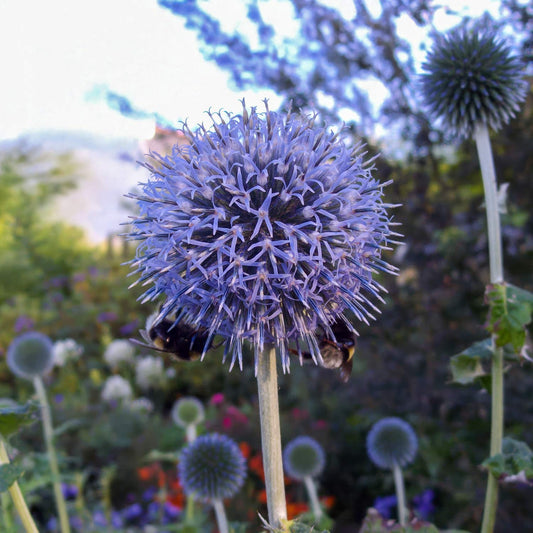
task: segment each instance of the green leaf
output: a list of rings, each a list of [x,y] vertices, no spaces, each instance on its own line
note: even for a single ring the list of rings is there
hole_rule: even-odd
[[[38,404],[29,401],[26,405],[20,405],[16,404],[12,406],[8,405],[0,407],[0,435],[6,437],[18,431],[22,426],[30,423],[35,420],[35,414],[38,410]]]
[[[23,466],[17,463],[12,464],[4,464],[0,465],[0,493],[5,491],[9,489],[9,487],[23,475],[24,471]]]
[[[490,374],[483,369],[482,360],[490,360],[492,356],[491,343],[491,338],[477,342],[462,352],[451,357],[450,363],[452,374],[452,382],[464,385],[473,383]]]
[[[524,345],[526,337],[526,326],[532,321],[533,305],[533,294],[527,291],[506,283],[502,283],[487,286],[486,298],[489,306],[488,326],[487,327],[490,333],[495,335],[496,339],[496,343],[498,347],[503,347],[508,344],[511,345],[515,353],[519,354]]]
[[[485,460],[481,465],[486,468],[496,477],[502,481],[512,481],[510,478],[518,475],[522,481],[533,484],[533,452],[526,443],[510,438],[504,438],[502,445],[502,453],[497,454]]]

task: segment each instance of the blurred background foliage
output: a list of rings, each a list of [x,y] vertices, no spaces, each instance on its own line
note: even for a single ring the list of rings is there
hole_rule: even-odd
[[[158,0],[161,5],[186,18],[204,40],[205,54],[232,72],[236,86],[269,86],[301,109],[315,108],[323,118],[338,120],[337,110],[352,106],[362,119],[350,132],[367,143],[369,155],[379,153],[375,173],[383,181],[394,180],[386,189],[387,202],[402,204],[394,213],[405,242],[386,258],[401,269],[398,278],[381,280],[388,291],[381,315],[371,327],[360,326],[353,377],[342,386],[336,374],[312,366],[293,364],[290,374],[280,377],[283,442],[303,433],[311,435],[324,445],[327,455],[326,469],[320,481],[320,494],[328,496],[336,533],[354,532],[377,497],[394,493],[392,477],[376,470],[366,457],[365,437],[372,424],[383,416],[399,416],[411,422],[420,439],[420,455],[405,473],[408,500],[428,489],[435,491],[433,522],[442,527],[477,530],[481,518],[486,474],[478,467],[488,454],[490,397],[485,391],[450,384],[449,358],[485,336],[484,288],[489,279],[483,192],[474,144],[469,140],[443,148],[446,132],[436,133],[415,100],[413,55],[390,24],[404,12],[426,26],[431,20],[433,4],[421,0],[384,3],[380,17],[372,17],[358,0],[359,24],[367,30],[367,40],[353,40],[354,30],[335,10],[313,0],[292,0],[305,29],[295,39],[293,55],[280,57],[280,48],[271,44],[276,30],[264,22],[251,1],[248,15],[261,37],[258,51],[244,47],[238,36],[228,37],[196,1]],[[72,477],[80,471],[87,480],[86,497],[100,500],[109,493],[114,508],[125,508],[161,471],[172,477],[175,465],[145,459],[152,449],[170,453],[183,445],[183,432],[169,421],[169,411],[176,398],[192,394],[207,403],[215,393],[224,393],[224,407],[210,407],[207,428],[223,431],[247,446],[250,476],[242,497],[229,508],[232,519],[256,521],[256,509],[263,513],[255,380],[251,364],[228,373],[219,353],[210,353],[202,363],[175,363],[165,357],[165,365],[176,371],[166,388],[146,393],[155,405],[155,414],[144,416],[107,408],[100,399],[101,384],[112,372],[101,357],[109,340],[134,336],[153,309],[136,301],[139,289],[128,290],[128,268],[121,263],[133,256],[133,247],[117,242],[95,247],[86,242],[80,229],[52,221],[49,215],[55,197],[74,187],[82,169],[68,154],[54,155],[23,146],[0,155],[0,350],[4,355],[13,337],[29,329],[41,330],[54,340],[73,338],[85,348],[83,358],[69,369],[56,369],[49,379],[56,425],[65,429],[57,436],[63,469]],[[499,184],[508,183],[507,212],[502,216],[506,278],[513,284],[533,291],[533,201],[533,94],[532,90],[517,119],[491,136]],[[506,380],[506,434],[533,444],[532,365],[509,368]],[[533,519],[529,508],[533,487],[511,486],[503,488],[496,531],[533,531]],[[37,465],[26,486],[33,488],[32,509],[46,520],[46,495],[39,481],[40,433],[36,425],[22,431],[15,443]],[[530,6],[514,0],[504,0],[502,22],[515,28],[530,75],[533,17]],[[391,96],[376,113],[351,81],[371,73],[389,89]],[[30,387],[14,378],[0,360],[0,395],[24,401],[31,395]],[[363,125],[383,118],[383,126],[397,128],[400,150],[376,143]],[[305,508],[302,487],[290,484],[287,495],[296,512]],[[317,58],[310,71],[297,66],[299,57]],[[329,94],[334,104],[326,108],[318,93]]]

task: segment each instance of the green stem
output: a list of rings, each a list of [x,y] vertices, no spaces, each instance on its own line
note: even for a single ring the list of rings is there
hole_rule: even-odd
[[[270,526],[277,528],[282,527],[282,521],[287,519],[287,515],[282,460],[281,436],[278,397],[278,386],[276,361],[276,352],[274,346],[259,353],[257,365],[257,377],[262,449],[269,521]]]
[[[59,516],[61,533],[70,533],[70,528],[65,500],[61,488],[60,477],[56,453],[55,449],[51,414],[44,386],[41,377],[37,376],[33,381],[41,407],[42,418],[45,441],[52,477],[53,487],[57,511]]]
[[[17,481],[16,481],[9,487],[9,491],[21,520],[24,528],[27,533],[38,533],[38,530],[29,511]],[[4,442],[0,437],[0,464],[9,464],[9,459]]]
[[[322,509],[319,502],[316,485],[314,481],[310,476],[305,476],[304,481],[311,505],[312,510],[316,521],[319,522],[323,514]]]
[[[490,281],[494,284],[503,282],[503,260],[497,186],[496,177],[488,129],[486,125],[480,123],[476,128],[474,133],[481,169],[485,195],[489,247],[490,269]],[[490,456],[501,453],[503,436],[504,418],[503,349],[497,348],[494,335],[492,339],[493,354],[492,369],[492,393]],[[498,501],[498,480],[489,472],[481,533],[492,533],[495,523]]]
[[[223,503],[221,499],[215,499],[212,503],[214,508],[218,527],[219,533],[228,533],[229,529],[228,528],[228,524],[226,515]]]
[[[188,525],[192,525],[194,522],[194,496],[195,495],[191,494],[187,496],[186,507],[185,523]]]
[[[405,526],[407,522],[406,504],[405,493],[405,489],[402,471],[398,464],[394,462],[393,471],[394,481],[397,500],[398,518],[401,526]]]
[[[493,344],[492,385],[491,439],[490,446],[490,455],[493,456],[502,452],[503,427],[504,413],[503,414],[504,398],[503,375],[503,348],[496,348],[493,340]],[[495,526],[499,487],[497,478],[493,474],[489,471],[481,533],[492,533]]]

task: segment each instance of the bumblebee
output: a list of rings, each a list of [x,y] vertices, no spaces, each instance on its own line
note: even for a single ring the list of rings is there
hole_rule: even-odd
[[[318,363],[322,367],[328,369],[340,369],[340,378],[344,383],[348,381],[351,375],[353,366],[353,359],[355,348],[355,334],[351,331],[343,320],[339,319],[330,327],[336,340],[332,340],[325,332],[317,339],[322,361]],[[311,354],[306,352],[301,354],[304,360],[312,360]]]
[[[207,330],[195,328],[182,322],[175,323],[167,317],[154,324],[150,324],[150,319],[147,320],[147,325],[145,330],[139,330],[145,342],[142,342],[136,339],[130,339],[130,341],[138,345],[157,351],[171,354],[176,359],[180,361],[195,361],[199,359],[204,351],[207,351],[213,347],[208,335]]]

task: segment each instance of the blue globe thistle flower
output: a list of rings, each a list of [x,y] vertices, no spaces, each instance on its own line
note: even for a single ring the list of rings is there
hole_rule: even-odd
[[[522,77],[523,66],[518,58],[512,54],[511,47],[498,37],[494,23],[490,17],[485,17],[476,21],[467,21],[443,35],[437,35],[434,45],[421,68],[426,71],[421,76],[421,93],[430,112],[435,118],[440,118],[452,135],[470,136],[479,123],[496,130],[509,121],[515,114],[526,95],[526,84]]]
[[[411,425],[402,419],[395,417],[386,417],[374,424],[367,436],[367,451],[370,458],[376,466],[386,469],[392,469],[396,463],[399,467],[403,467],[412,462],[417,452],[418,446],[418,441],[415,433]]]
[[[186,144],[175,145],[170,156],[151,154],[156,165],[144,164],[153,174],[142,186],[142,193],[131,196],[139,201],[140,215],[134,219],[131,238],[140,240],[136,259],[131,262],[143,285],[151,285],[144,293],[143,302],[165,298],[158,319],[176,313],[176,319],[207,331],[206,351],[214,334],[225,338],[225,356],[232,352],[231,367],[237,360],[242,370],[242,346],[245,341],[253,344],[256,358],[266,345],[275,345],[280,353],[284,370],[289,370],[288,343],[295,342],[320,361],[319,351],[314,333],[320,326],[334,338],[330,325],[349,311],[366,323],[376,308],[370,300],[383,289],[372,276],[378,270],[391,272],[395,269],[381,259],[381,253],[394,233],[382,198],[384,185],[372,176],[371,160],[365,162],[360,147],[352,151],[333,133],[315,125],[315,118],[270,112],[265,101],[266,112],[260,114],[243,106],[242,115],[209,114],[214,125],[208,131],[203,125],[193,132],[185,125]]]
[[[7,357],[7,363],[12,372],[19,377],[31,380],[36,377],[44,375],[51,370],[54,364],[53,353],[53,344],[49,337],[39,332],[28,332],[21,335],[14,340],[8,348]]]
[[[237,444],[227,436],[215,433],[201,436],[182,450],[178,467],[180,481],[187,495],[194,494],[205,500],[213,501],[232,497],[243,485],[246,474],[245,459]]]
[[[323,471],[325,464],[325,454],[321,445],[314,439],[308,436],[299,436],[288,443],[284,449],[283,454],[283,462],[286,473],[291,477],[297,480],[302,480],[307,477],[313,477],[317,476]]]

